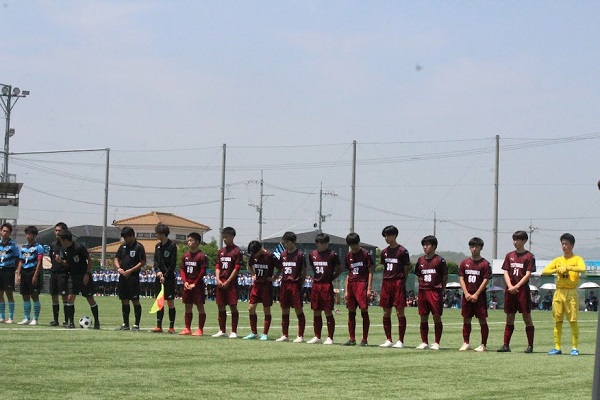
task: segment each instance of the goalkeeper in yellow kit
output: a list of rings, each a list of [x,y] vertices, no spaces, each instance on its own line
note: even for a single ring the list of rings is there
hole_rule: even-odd
[[[561,347],[562,327],[565,314],[571,326],[572,340],[572,349],[570,353],[573,356],[579,356],[578,343],[579,329],[577,321],[578,313],[578,298],[577,287],[579,284],[579,274],[585,272],[585,264],[583,259],[573,253],[573,249],[575,242],[574,236],[568,233],[564,233],[560,238],[562,248],[564,255],[555,259],[543,269],[542,275],[557,274],[556,288],[552,302],[553,316],[555,322],[554,331],[555,348],[548,352],[548,355],[562,355]]]

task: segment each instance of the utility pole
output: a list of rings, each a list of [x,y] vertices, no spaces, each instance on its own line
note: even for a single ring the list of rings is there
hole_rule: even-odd
[[[224,217],[224,213],[225,191],[225,181],[226,159],[226,144],[223,144],[222,149],[223,147],[222,154],[222,165],[221,188],[221,193],[220,216],[220,224],[219,231],[220,235],[219,244],[220,248],[223,244],[223,239]]]
[[[258,182],[260,186],[260,198],[258,206],[251,202],[248,203],[249,206],[255,207],[259,214],[259,222],[258,220],[259,227],[259,231],[258,240],[262,242],[262,236],[263,214],[263,210],[264,198],[274,196],[274,195],[264,195],[264,189],[263,170],[261,170],[261,178]],[[257,181],[248,181],[251,182],[257,183]]]
[[[497,260],[498,236],[498,226],[499,192],[499,144],[500,136],[497,134],[495,138],[496,142],[496,146],[495,151],[496,155],[495,160],[495,172],[494,195],[494,200],[493,223],[493,239],[492,258]]]
[[[437,223],[436,212],[434,212],[433,227],[433,236],[436,236],[436,227]]]
[[[531,251],[532,240],[532,236],[535,231],[539,230],[539,228],[533,226],[532,224],[532,220],[530,220],[529,231],[529,239],[528,250]]]
[[[338,195],[333,191],[329,191],[323,192],[322,183],[322,181],[320,187],[319,203],[319,207],[318,226],[318,232],[321,233],[322,231],[322,222],[325,222],[326,218],[322,211],[322,200],[324,195],[328,195],[334,197]],[[330,214],[327,215],[330,216]]]
[[[0,84],[2,87],[0,96],[2,108],[5,114],[5,118],[6,122],[4,143],[3,158],[2,182],[9,182],[8,170],[9,140],[15,133],[14,129],[10,129],[11,112],[14,106],[20,98],[26,97],[30,92],[25,90],[21,92],[20,88],[4,84]]]

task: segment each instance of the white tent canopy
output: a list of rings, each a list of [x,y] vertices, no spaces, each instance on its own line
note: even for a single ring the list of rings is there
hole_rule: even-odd
[[[594,282],[588,282],[581,284],[579,287],[579,289],[589,289],[600,288],[600,285]]]
[[[540,289],[550,290],[554,290],[556,289],[556,285],[553,283],[546,283],[541,286],[540,285]]]

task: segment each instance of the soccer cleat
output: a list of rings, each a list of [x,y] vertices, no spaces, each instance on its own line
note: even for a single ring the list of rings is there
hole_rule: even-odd
[[[158,327],[156,327],[149,331],[152,333],[162,333],[164,328],[156,326]]]
[[[249,334],[244,337],[243,336],[243,340],[252,340],[257,338],[257,334],[251,333]]]
[[[529,346],[529,344],[524,351],[524,353],[533,353],[533,346]]]
[[[36,326],[38,325],[38,321],[34,319],[35,320],[33,320],[28,324],[31,326]]]
[[[192,333],[192,331],[188,328],[187,328],[183,329],[183,330],[179,332],[179,335],[191,335]]]
[[[322,343],[325,345],[332,345],[334,343],[332,338],[329,338],[329,337]]]
[[[49,324],[49,326],[59,326],[59,325],[58,321],[51,321]]]
[[[140,331],[140,329],[138,325],[133,325],[131,329],[131,331],[138,332],[136,331]]]
[[[274,341],[279,342],[288,342],[289,340],[290,339],[286,336],[284,335]]]
[[[199,328],[196,331],[191,334],[193,336],[203,336],[203,330]]]
[[[440,350],[440,345],[437,343],[433,343],[435,344],[431,345],[430,349],[433,350]]]
[[[100,323],[96,321],[93,327],[94,330],[100,330]]]
[[[13,319],[9,318],[5,320],[5,323],[8,324],[13,324],[14,320],[13,322]]]
[[[422,343],[415,348],[418,350],[424,350],[429,348],[429,347],[428,343],[424,343],[424,342]]]
[[[239,337],[238,336],[236,332],[231,332],[229,336],[230,339],[234,339]]]
[[[169,328],[167,332],[169,334],[176,334],[175,330],[173,329],[175,328]]]
[[[486,350],[486,346],[483,344],[480,345],[476,348],[473,350],[476,352],[485,352]]]
[[[343,342],[343,346],[354,346],[356,345],[356,341],[351,339],[349,340],[344,343]]]
[[[500,347],[497,351],[498,352],[511,352],[511,350],[509,346],[508,345],[504,345]]]
[[[266,341],[268,340],[268,336],[267,334],[263,334],[261,335],[259,340],[262,341]]]
[[[570,353],[571,356],[579,356],[579,350],[574,348],[573,348]]]
[[[28,325],[30,324],[30,320],[26,319],[23,319],[23,320],[17,323],[17,325]]]
[[[394,348],[398,348],[400,349],[404,348],[404,345],[402,341],[398,340],[392,347]]]
[[[123,324],[116,330],[123,331],[125,331],[130,330],[130,329],[129,325]]]
[[[546,354],[551,355],[561,355],[562,353],[562,351],[558,349],[553,349],[551,350]]]
[[[293,342],[294,343],[303,343],[303,341],[304,341],[302,336],[298,336]]]
[[[469,343],[463,343],[463,344],[459,349],[459,351],[464,351],[471,350],[471,347]]]
[[[68,323],[65,321],[62,322],[62,327],[65,328],[67,328],[68,327]]]
[[[384,348],[389,348],[393,347],[394,344],[389,340],[387,340],[382,344],[378,346]]]
[[[321,338],[319,338],[315,336],[316,337],[314,337],[308,341],[306,342],[309,344],[318,344],[322,343],[322,342]]]
[[[365,340],[361,340],[361,342],[359,344],[360,347],[364,347],[368,346],[368,342]]]
[[[212,335],[212,337],[217,338],[221,337],[225,337],[226,336],[226,332],[222,331],[220,331],[217,333]]]
[[[74,323],[69,323],[67,327],[67,329],[75,329],[75,327]]]

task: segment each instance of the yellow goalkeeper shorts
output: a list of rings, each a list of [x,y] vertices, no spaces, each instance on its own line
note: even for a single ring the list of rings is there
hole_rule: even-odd
[[[552,307],[554,322],[563,322],[565,314],[569,322],[576,322],[578,317],[578,294],[576,289],[556,289],[553,299]]]

